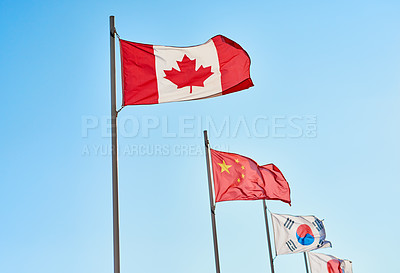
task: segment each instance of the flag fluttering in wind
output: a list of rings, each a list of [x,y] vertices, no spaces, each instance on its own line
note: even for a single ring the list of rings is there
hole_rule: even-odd
[[[257,200],[261,199],[274,200],[279,200],[290,204],[290,189],[288,184],[282,173],[275,165],[271,164],[260,166],[253,160],[247,157],[241,155],[218,151],[211,149],[211,155],[214,181],[215,197],[215,202],[235,200]]]
[[[122,73],[123,105],[155,104],[159,103],[199,99],[223,95],[249,88],[253,85],[250,75],[250,58],[244,49],[239,44],[219,34],[202,45],[187,47],[177,47],[150,45],[120,40],[120,45]]]
[[[310,266],[312,273],[352,273],[352,262],[348,260],[346,260],[340,259],[334,256],[320,253],[309,253],[309,260]]]
[[[273,224],[274,236],[276,255],[304,252],[327,247],[332,247],[331,243],[325,240],[326,236],[325,229],[322,221],[314,216],[296,216],[271,213],[271,216]]]

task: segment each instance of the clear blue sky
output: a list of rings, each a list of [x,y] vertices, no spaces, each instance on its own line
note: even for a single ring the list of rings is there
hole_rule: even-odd
[[[399,181],[400,97],[400,3],[396,1],[124,1],[4,1],[0,3],[1,40],[0,49],[0,76],[2,95],[1,119],[0,210],[0,272],[20,273],[112,272],[112,218],[110,141],[107,124],[110,111],[109,48],[109,15],[115,15],[117,30],[123,39],[162,45],[186,46],[199,44],[220,33],[236,41],[246,49],[252,60],[251,73],[255,86],[249,90],[209,100],[148,106],[126,107],[120,112],[120,198],[121,272],[154,272],[195,273],[214,272],[214,263],[205,160],[201,132],[212,125],[209,131],[212,146],[249,156],[261,164],[273,162],[282,170],[292,189],[292,207],[276,201],[267,202],[272,212],[299,215],[313,214],[325,221],[328,239],[334,247],[321,252],[352,260],[354,272],[397,272],[397,241]],[[225,202],[217,205],[217,221],[220,250],[221,273],[269,273],[268,255],[261,201],[246,202]],[[276,257],[276,273],[305,272],[302,253]],[[118,77],[118,94],[120,103],[120,81]]]

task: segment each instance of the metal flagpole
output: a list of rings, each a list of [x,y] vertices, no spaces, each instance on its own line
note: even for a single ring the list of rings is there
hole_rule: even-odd
[[[211,213],[212,227],[213,232],[214,250],[215,259],[216,273],[220,273],[219,255],[218,250],[217,233],[216,229],[215,208],[212,185],[212,177],[210,163],[210,157],[209,144],[208,137],[206,129],[204,132],[205,150],[206,154],[206,158],[208,177],[209,194],[210,204]]]
[[[269,255],[270,261],[271,273],[275,273],[272,254],[271,242],[269,228],[267,213],[267,208],[266,201],[267,200],[263,199],[263,206],[265,221],[266,227],[267,239],[268,243]]]
[[[304,254],[305,265],[306,269],[306,273],[309,273],[308,265],[307,252],[303,252]]]
[[[111,117],[112,139],[112,183],[113,205],[113,236],[114,258],[114,273],[120,273],[120,258],[119,235],[119,223],[118,200],[118,165],[117,158],[118,160],[117,145],[117,121],[116,98],[116,80],[115,57],[115,23],[114,16],[110,16],[110,61],[111,83]]]

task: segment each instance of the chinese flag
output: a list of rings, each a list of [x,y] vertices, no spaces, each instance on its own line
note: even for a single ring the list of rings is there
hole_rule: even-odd
[[[211,155],[214,181],[215,197],[215,202],[238,200],[256,200],[260,199],[275,200],[279,200],[289,204],[291,203],[290,196],[290,188],[285,178],[278,168],[273,164],[268,164],[260,167],[255,161],[247,157],[236,154],[218,151],[211,149]]]

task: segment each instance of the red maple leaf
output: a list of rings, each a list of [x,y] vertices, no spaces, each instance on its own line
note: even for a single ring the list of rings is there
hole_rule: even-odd
[[[173,68],[170,70],[164,70],[165,74],[166,74],[165,78],[169,80],[173,83],[177,85],[177,88],[182,88],[188,86],[190,87],[190,93],[192,93],[192,87],[195,86],[204,87],[204,81],[214,73],[211,70],[211,66],[205,67],[201,66],[195,71],[196,63],[196,59],[192,60],[185,54],[182,61],[177,61],[180,71]]]

